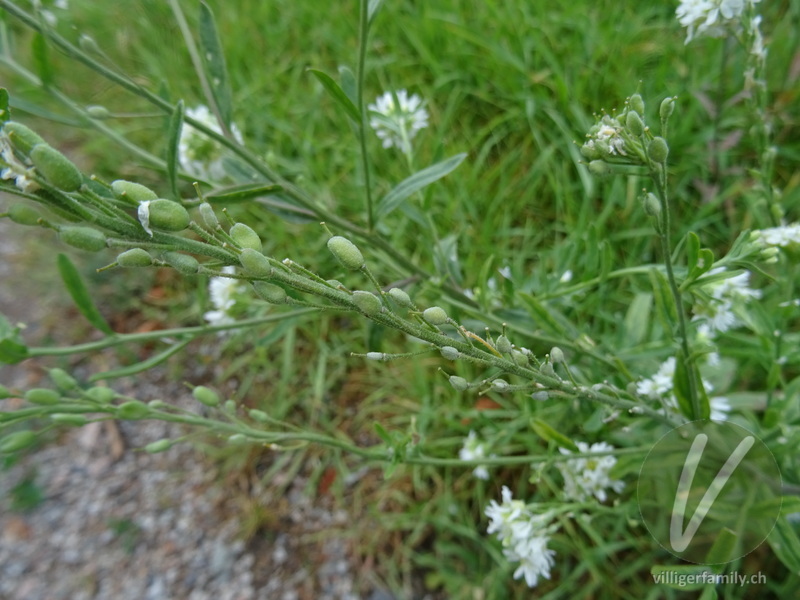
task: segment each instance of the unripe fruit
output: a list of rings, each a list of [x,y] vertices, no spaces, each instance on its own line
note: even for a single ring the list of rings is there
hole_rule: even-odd
[[[549,393],[546,391],[539,391],[531,394],[531,398],[535,400],[536,401],[545,401],[549,399]]]
[[[137,183],[124,180],[116,180],[111,183],[112,190],[117,197],[123,197],[131,200],[138,204],[140,202],[156,200],[158,197],[156,193],[145,186]]]
[[[86,425],[89,421],[87,417],[81,414],[61,413],[55,413],[50,415],[51,420],[59,424],[80,427]]]
[[[177,202],[165,199],[155,199],[157,200],[147,201],[140,203],[138,213],[139,219],[145,230],[152,234],[151,229],[155,229],[163,231],[172,232],[182,231],[188,227],[190,220],[189,214],[185,208]]]
[[[38,221],[41,216],[40,213],[30,206],[22,203],[16,203],[9,207],[8,212],[8,217],[14,222],[21,225],[32,226],[39,225]]]
[[[332,236],[327,243],[327,247],[331,252],[340,262],[346,268],[352,270],[359,270],[365,266],[365,262],[362,254],[358,248],[349,240],[341,236]]]
[[[663,100],[660,106],[659,111],[660,119],[664,120],[668,119],[672,114],[674,110],[675,103],[674,98],[667,97]]]
[[[403,290],[399,288],[393,288],[389,290],[388,295],[399,305],[406,308],[413,308],[413,303],[409,295]]]
[[[55,390],[44,388],[32,388],[27,391],[24,396],[25,400],[31,403],[41,405],[53,405],[59,403],[60,399],[60,394]]]
[[[521,366],[525,366],[529,363],[526,355],[519,351],[513,350],[511,354],[512,355],[512,359],[516,365]]]
[[[552,347],[550,354],[550,358],[553,364],[563,363],[565,359],[563,351],[558,347]]]
[[[0,438],[0,454],[12,453],[32,446],[36,441],[37,437],[35,433],[31,431],[17,431]]]
[[[380,312],[382,306],[380,300],[372,293],[364,291],[355,291],[352,296],[352,299],[354,303],[361,312],[368,316],[374,315]]]
[[[512,352],[512,345],[508,339],[505,335],[500,335],[496,341],[496,349],[502,354],[508,354]]]
[[[269,422],[269,416],[265,412],[255,409],[249,410],[249,416],[254,420],[260,423],[265,423]]]
[[[236,223],[231,228],[229,233],[234,242],[243,249],[249,248],[261,252],[262,248],[262,243],[260,238],[254,230],[248,226],[242,223]]]
[[[38,172],[55,187],[66,192],[73,192],[78,190],[82,184],[83,177],[79,169],[65,156],[57,150],[46,144],[41,143],[34,146],[30,153],[30,158]]]
[[[273,304],[283,304],[286,302],[287,294],[285,290],[279,286],[266,282],[258,281],[253,283],[253,287],[258,296],[264,300]]]
[[[442,325],[448,322],[448,315],[441,307],[435,306],[427,309],[422,313],[423,318],[429,323],[433,325]]]
[[[6,135],[14,148],[24,155],[28,156],[35,145],[47,143],[41,137],[28,127],[18,122],[10,121],[4,124],[3,131]]]
[[[63,392],[67,392],[78,387],[77,381],[63,369],[58,368],[54,368],[49,370],[48,374],[51,380],[53,381],[57,388]]]
[[[195,399],[205,405],[211,407],[215,407],[219,405],[220,399],[217,393],[213,390],[204,386],[198,386],[193,389],[192,393]]]
[[[199,262],[193,256],[176,252],[167,252],[164,256],[164,261],[182,274],[187,275],[193,275],[197,273],[199,269]]]
[[[220,224],[213,209],[211,205],[207,202],[203,202],[199,207],[199,211],[203,219],[206,226],[210,229],[215,229]]]
[[[76,248],[87,251],[94,252],[98,251],[107,247],[107,243],[106,236],[100,231],[90,227],[69,225],[64,225],[59,228],[59,238],[66,243]]]
[[[93,401],[102,404],[107,404],[113,401],[116,396],[116,392],[110,388],[102,386],[96,386],[86,390],[86,395]]]
[[[99,105],[91,105],[86,107],[86,111],[89,116],[94,119],[101,120],[109,118],[111,115],[107,108],[103,106]]]
[[[656,196],[652,193],[648,193],[645,197],[643,201],[643,206],[646,214],[653,217],[658,217],[661,213],[662,208],[660,202]]]
[[[611,169],[609,164],[602,160],[592,160],[588,165],[588,169],[593,175],[601,177],[607,176],[611,174]]]
[[[267,257],[263,255],[260,251],[250,248],[244,248],[239,257],[240,262],[247,274],[256,277],[260,277],[269,278],[273,273],[273,269]]]
[[[460,352],[456,348],[449,346],[443,346],[440,350],[441,355],[446,359],[452,361],[457,360],[460,356]]]
[[[147,444],[143,449],[148,453],[153,454],[162,452],[170,449],[173,444],[173,441],[169,439],[163,439]]]
[[[141,248],[133,248],[118,255],[117,260],[119,266],[127,268],[146,267],[151,266],[153,262],[151,255],[145,250]]]
[[[654,162],[662,164],[666,162],[669,150],[666,140],[661,137],[656,137],[648,144],[648,155]]]
[[[626,124],[627,128],[633,135],[638,137],[644,135],[644,124],[638,112],[634,111],[629,111],[626,115]]]
[[[642,98],[640,94],[635,94],[630,97],[628,104],[631,109],[636,112],[640,115],[644,115],[644,103]]]
[[[457,376],[450,376],[449,381],[453,388],[459,391],[464,391],[469,388],[469,384],[467,380],[461,377]]]
[[[504,392],[508,390],[509,386],[508,382],[502,379],[496,379],[491,382],[493,390],[500,392]]]
[[[146,403],[136,400],[131,400],[120,405],[117,409],[117,417],[124,420],[137,420],[142,419],[150,415],[150,410]]]

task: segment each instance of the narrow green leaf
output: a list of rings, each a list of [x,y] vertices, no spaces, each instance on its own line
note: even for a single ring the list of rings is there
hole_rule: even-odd
[[[40,32],[35,32],[32,42],[32,52],[35,66],[43,87],[48,88],[53,82],[53,71],[49,56],[46,39]]]
[[[369,0],[368,9],[368,21],[370,24],[380,9],[382,5],[384,0]]]
[[[358,102],[357,93],[357,83],[355,75],[351,69],[344,65],[339,66],[339,72],[341,83],[341,88],[353,105],[357,106]]]
[[[232,121],[232,95],[223,51],[213,13],[205,2],[200,2],[199,39],[203,65],[216,107],[222,120],[226,127],[230,128]]]
[[[373,426],[378,436],[387,444],[391,446],[393,442],[392,438],[381,424],[376,421]]]
[[[416,192],[447,175],[460,165],[467,155],[466,153],[461,153],[435,164],[412,175],[401,182],[386,195],[378,204],[376,213],[379,218],[388,215],[406,199]]]
[[[706,393],[699,370],[695,362],[688,365],[682,350],[678,350],[676,357],[675,370],[673,377],[673,390],[682,413],[690,419],[706,419],[710,418],[710,402]],[[690,382],[690,378],[694,378],[696,393],[697,391],[700,408],[700,414],[695,415],[691,405]]]
[[[59,254],[57,258],[58,269],[61,276],[69,293],[82,315],[97,329],[109,335],[113,335],[114,333],[110,326],[101,314],[92,300],[90,293],[83,282],[77,269],[67,256],[63,254]]]
[[[256,183],[239,185],[217,189],[210,193],[205,195],[205,200],[214,204],[229,204],[241,202],[264,195],[277,193],[283,190],[282,186],[275,184],[268,184]]]
[[[690,273],[694,270],[698,263],[700,248],[700,238],[693,232],[689,232],[686,237],[687,267],[687,272]]]
[[[172,114],[169,122],[167,144],[167,152],[166,159],[168,180],[173,199],[180,200],[178,185],[178,163],[179,159],[178,154],[181,130],[183,126],[184,110],[184,105],[183,100],[179,100]]]
[[[677,322],[677,311],[674,299],[670,289],[669,284],[664,274],[654,267],[649,271],[649,275],[654,295],[655,302],[658,309],[658,313],[665,331],[672,332],[673,328],[673,324]]]
[[[599,276],[601,281],[605,281],[612,269],[614,257],[611,245],[607,240],[602,240],[597,247],[597,250],[600,257],[600,272]]]
[[[737,550],[739,536],[729,528],[725,527],[719,533],[703,561],[704,564],[711,565],[718,565],[729,562],[739,556],[734,554]]]
[[[530,424],[535,433],[548,442],[553,442],[557,445],[570,451],[578,453],[580,450],[574,442],[567,436],[559,432],[543,420],[535,418],[531,420]]]
[[[551,333],[572,338],[577,337],[577,333],[571,325],[566,317],[554,308],[541,301],[533,295],[526,292],[520,292],[519,296],[527,306],[532,317],[534,317],[536,326],[542,328]]]
[[[7,89],[0,87],[0,125],[10,120],[9,95]]]
[[[339,103],[351,119],[357,122],[361,122],[361,116],[356,106],[335,80],[322,71],[312,68],[308,68],[307,71],[311,72],[320,82],[332,98]]]
[[[98,381],[114,379],[137,374],[150,369],[162,363],[181,350],[194,339],[190,337],[172,345],[165,350],[143,361],[130,365],[101,373],[97,373],[88,378],[88,382],[93,383]]]
[[[650,325],[653,300],[653,295],[650,293],[637,293],[629,307],[624,320],[624,325],[625,339],[628,346],[631,347],[638,345],[644,340]]]
[[[791,573],[800,573],[800,539],[792,526],[785,517],[780,517],[768,537],[768,542],[777,557],[787,568]]]
[[[0,314],[0,363],[9,364],[16,364],[28,357],[28,349],[23,342],[19,334],[19,328],[12,327],[4,315]]]

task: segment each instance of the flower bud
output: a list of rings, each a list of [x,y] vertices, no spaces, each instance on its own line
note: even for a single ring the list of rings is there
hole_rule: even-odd
[[[286,291],[281,287],[271,283],[261,281],[253,282],[253,287],[257,295],[264,300],[273,304],[282,304],[286,303],[287,295]]]
[[[656,137],[648,144],[648,155],[652,161],[661,164],[666,163],[669,151],[667,143],[665,139],[661,137]]]
[[[662,209],[661,204],[656,196],[651,192],[646,194],[643,200],[643,207],[646,214],[652,217],[659,217]]]
[[[244,249],[252,249],[261,252],[262,250],[262,243],[260,238],[254,230],[248,226],[242,223],[236,223],[231,228],[229,233],[234,242],[240,247]]]
[[[33,404],[42,405],[53,405],[59,403],[61,395],[57,391],[45,388],[32,388],[27,391],[24,396],[25,400]]]
[[[354,303],[361,312],[368,316],[372,316],[380,312],[382,306],[380,300],[372,293],[364,291],[355,291],[352,296],[352,299]]]
[[[22,450],[31,446],[36,442],[37,438],[36,434],[31,431],[17,431],[0,438],[0,454],[8,454]]]
[[[629,111],[626,115],[626,126],[632,135],[638,137],[644,135],[644,124],[638,112],[634,111]]]
[[[177,252],[168,252],[164,254],[164,261],[169,265],[179,272],[184,275],[192,275],[197,274],[200,265],[196,258],[190,255]]]
[[[102,386],[96,386],[89,389],[85,392],[89,399],[100,404],[107,404],[113,401],[116,396],[116,392],[110,388]]]
[[[63,413],[55,413],[50,415],[52,421],[58,424],[79,427],[86,425],[89,421],[87,417],[81,414]]]
[[[220,401],[219,395],[213,390],[204,386],[197,386],[193,389],[192,393],[195,399],[205,405],[211,407],[215,407],[219,405]]]
[[[39,212],[27,204],[21,203],[16,203],[8,208],[8,217],[14,222],[21,225],[31,226],[35,226],[39,224],[38,221],[41,216]]]
[[[450,376],[449,381],[452,387],[458,391],[464,391],[469,388],[469,384],[467,380],[462,377],[458,376]]]
[[[163,452],[171,448],[173,444],[173,441],[169,439],[163,439],[147,444],[143,449],[148,453],[153,454]]]
[[[202,202],[199,207],[199,211],[203,219],[206,226],[210,229],[215,229],[220,224],[215,213],[212,206],[206,202]]]
[[[182,205],[177,202],[166,199],[158,199],[145,201],[140,203],[138,209],[138,214],[139,220],[145,230],[152,236],[152,229],[170,232],[182,231],[188,227],[190,219],[188,212]]]
[[[450,346],[443,346],[440,350],[441,354],[445,359],[453,361],[457,360],[461,355],[459,351],[455,348]]]
[[[554,347],[551,349],[550,356],[551,362],[554,364],[563,363],[565,359],[563,351],[558,347]]]
[[[639,93],[633,95],[629,98],[628,105],[631,109],[640,115],[644,115],[645,109],[643,99]]]
[[[602,160],[593,160],[588,164],[588,168],[591,173],[596,176],[602,177],[610,175],[611,173],[610,165]]]
[[[91,105],[86,107],[86,112],[92,119],[101,120],[108,119],[111,115],[107,108],[101,105]]]
[[[256,277],[262,277],[267,278],[273,275],[273,269],[267,257],[263,255],[260,251],[250,248],[244,248],[239,257],[240,262],[247,274]]]
[[[76,248],[87,251],[94,252],[98,251],[107,247],[107,243],[106,236],[100,231],[90,227],[69,225],[59,226],[59,238],[66,243]]]
[[[426,309],[422,314],[423,318],[429,323],[433,325],[442,325],[448,322],[448,316],[444,309],[437,306]]]
[[[349,240],[341,236],[333,236],[328,240],[327,245],[329,250],[340,262],[344,267],[350,270],[359,270],[365,266],[365,262],[362,254],[358,248]]]
[[[28,156],[35,145],[47,143],[41,137],[28,127],[20,123],[12,121],[8,121],[3,126],[2,131],[8,138],[13,147],[23,155]]]
[[[660,118],[663,120],[667,120],[672,114],[674,110],[675,104],[674,98],[668,97],[663,100],[660,105],[659,112]]]
[[[56,149],[44,143],[39,143],[32,148],[30,158],[38,172],[55,187],[66,192],[73,192],[78,190],[82,184],[83,177],[80,171],[69,159]]]
[[[68,392],[78,387],[78,384],[76,380],[64,370],[59,368],[54,368],[49,370],[48,374],[50,378],[59,390],[63,392]]]
[[[151,266],[153,262],[150,254],[145,250],[141,248],[134,248],[121,253],[117,257],[117,262],[119,266],[127,268],[146,267]]]
[[[407,308],[413,308],[413,303],[409,295],[403,290],[399,288],[393,288],[389,290],[388,295],[400,306]]]
[[[126,420],[140,420],[150,415],[150,409],[147,404],[138,400],[131,400],[120,405],[117,409],[116,416],[121,419]]]
[[[505,335],[500,335],[496,341],[496,349],[502,354],[508,354],[512,352],[513,348],[511,343]]]
[[[156,193],[145,186],[137,183],[124,180],[114,180],[111,185],[112,190],[117,197],[126,198],[138,204],[138,203],[150,200],[156,200],[158,197]]]

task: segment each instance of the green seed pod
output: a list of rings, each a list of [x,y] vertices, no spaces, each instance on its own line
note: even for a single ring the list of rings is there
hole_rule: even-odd
[[[147,404],[138,400],[131,400],[120,405],[117,409],[116,414],[118,418],[125,420],[140,420],[150,415],[150,409]]]
[[[182,231],[188,227],[190,220],[188,212],[182,205],[177,202],[166,199],[155,199],[157,200],[147,201],[140,204],[139,212],[140,222],[142,219],[142,207],[146,205],[147,221],[150,228],[170,232]]]
[[[156,193],[145,186],[137,183],[124,180],[116,180],[111,183],[112,190],[117,197],[130,199],[137,204],[141,202],[159,199]]]
[[[467,380],[459,376],[450,376],[449,381],[452,387],[458,391],[464,391],[469,388],[469,384]]]
[[[224,410],[230,413],[235,413],[237,408],[236,403],[234,400],[230,399],[226,400],[223,406]]]
[[[536,401],[545,401],[549,399],[549,393],[546,391],[539,391],[531,394],[531,398],[535,400]]]
[[[0,385],[0,400],[6,399],[10,397],[12,395],[11,394],[7,387],[1,384]]]
[[[59,226],[58,234],[61,240],[69,245],[79,249],[91,252],[96,252],[107,247],[107,240],[105,235],[100,231],[90,227],[70,225]]]
[[[220,403],[220,399],[218,394],[213,390],[204,386],[197,386],[193,389],[192,393],[195,399],[205,405],[211,407],[217,407]]]
[[[212,206],[208,202],[203,202],[199,207],[199,211],[202,217],[207,228],[212,229],[216,229],[219,224],[219,222],[215,213]]]
[[[256,409],[249,410],[249,416],[254,420],[260,423],[266,423],[270,420],[268,415],[264,412]]]
[[[251,443],[248,437],[243,434],[238,433],[232,435],[228,438],[228,442],[235,445],[243,445]]]
[[[116,392],[110,388],[102,386],[95,386],[85,391],[86,396],[91,400],[100,404],[108,404],[112,402],[116,396]]]
[[[661,204],[657,197],[653,193],[649,193],[644,196],[643,202],[643,207],[646,214],[653,217],[659,217],[662,209]]]
[[[510,386],[508,382],[502,379],[496,379],[491,382],[492,390],[499,392],[506,392]]]
[[[556,364],[562,363],[565,361],[565,357],[563,351],[558,347],[552,347],[550,354],[551,363]]]
[[[167,439],[163,439],[147,444],[143,449],[148,453],[153,454],[163,452],[171,448],[173,444],[173,440]]]
[[[364,291],[355,291],[352,296],[352,299],[354,303],[361,312],[368,316],[372,316],[379,313],[382,307],[380,300],[372,293]]]
[[[636,112],[640,115],[644,115],[644,111],[645,109],[643,100],[640,94],[633,94],[629,99],[628,105],[632,110]]]
[[[630,133],[637,137],[644,135],[644,124],[638,112],[634,111],[629,111],[626,115],[626,126]]]
[[[659,110],[659,115],[662,120],[667,120],[671,116],[673,112],[675,107],[675,103],[674,98],[669,97],[664,99],[661,103]]]
[[[41,217],[40,213],[27,204],[21,203],[16,203],[8,208],[8,217],[14,222],[21,225],[31,226],[35,226],[39,224],[38,221]]]
[[[111,114],[106,107],[99,105],[91,105],[86,107],[86,112],[92,119],[101,120],[105,119],[110,118]]]
[[[60,403],[61,394],[54,390],[45,388],[32,388],[26,392],[24,396],[25,400],[33,404],[44,405],[52,405]]]
[[[65,156],[59,151],[44,143],[34,145],[30,153],[30,158],[38,172],[55,187],[66,192],[73,192],[78,190],[82,184],[83,177],[79,169]]]
[[[592,160],[588,165],[589,171],[594,175],[599,177],[603,177],[607,176],[611,174],[611,169],[609,164],[602,160]]]
[[[36,434],[31,431],[17,431],[0,438],[0,454],[8,454],[22,450],[31,446],[36,442],[37,438]]]
[[[357,270],[361,269],[366,265],[362,254],[355,244],[341,236],[333,236],[328,240],[327,245],[329,250],[340,262],[344,267],[350,270]]]
[[[376,352],[367,352],[365,357],[369,360],[377,361],[381,362],[385,362],[389,360],[389,356],[385,353],[380,352]]]
[[[147,406],[154,410],[160,410],[172,408],[168,404],[161,400],[155,399],[157,400],[152,400],[147,402]]]
[[[271,277],[273,273],[273,269],[267,257],[263,255],[260,251],[250,248],[244,248],[239,257],[240,263],[244,268],[246,273],[254,277],[262,277],[266,278]]]
[[[581,155],[588,160],[593,161],[601,158],[601,154],[594,143],[590,144],[586,143],[581,146],[580,151]]]
[[[59,390],[63,392],[68,392],[78,387],[78,384],[76,380],[64,370],[59,368],[54,368],[49,370],[48,374],[50,378]]]
[[[242,223],[236,223],[231,228],[229,233],[234,242],[240,247],[244,249],[249,248],[259,252],[262,252],[262,243],[260,238],[254,230],[248,226]]]
[[[516,350],[512,350],[511,355],[512,359],[516,365],[521,366],[525,366],[528,364],[528,360],[526,356],[521,352]]]
[[[55,413],[50,415],[52,421],[58,424],[79,427],[86,425],[89,421],[87,417],[81,414],[61,413]]]
[[[279,286],[271,283],[260,281],[253,282],[253,287],[257,295],[264,300],[273,304],[282,304],[286,303],[287,295],[286,291]]]
[[[496,349],[502,354],[507,354],[511,353],[513,349],[512,345],[508,339],[505,335],[500,335],[496,341]]]
[[[182,274],[187,275],[193,275],[198,272],[200,265],[196,258],[190,255],[176,252],[167,252],[164,256],[165,262]]]
[[[669,150],[668,145],[665,139],[661,137],[656,137],[648,144],[648,155],[652,161],[661,164],[666,163]]]
[[[20,123],[12,121],[8,121],[3,126],[3,131],[6,135],[14,148],[25,156],[29,155],[34,146],[47,143],[41,137],[28,127]]]
[[[448,360],[454,361],[458,359],[461,355],[459,351],[455,348],[450,346],[444,346],[440,348],[440,352],[443,357]]]
[[[403,290],[399,288],[393,288],[389,290],[388,295],[400,306],[407,308],[413,308],[413,303],[409,295]]]
[[[141,248],[133,248],[118,255],[117,262],[121,267],[130,268],[138,268],[151,266],[153,262],[151,255],[145,250]]]
[[[546,362],[541,365],[540,371],[544,376],[556,378],[556,374],[554,369],[552,363]]]
[[[445,310],[437,306],[426,309],[422,314],[423,318],[429,323],[433,325],[442,325],[448,322],[449,318]]]

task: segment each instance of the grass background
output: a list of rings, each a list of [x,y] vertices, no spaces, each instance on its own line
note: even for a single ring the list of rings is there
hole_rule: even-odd
[[[540,334],[574,340],[587,335],[606,355],[620,357],[635,374],[648,375],[671,351],[655,318],[643,333],[635,334],[623,324],[633,299],[651,293],[646,273],[580,287],[597,276],[605,259],[614,271],[659,261],[656,239],[637,199],[645,180],[591,178],[580,163],[579,144],[598,111],[616,108],[635,90],[645,98],[649,120],[656,123],[658,105],[665,96],[678,96],[670,133],[670,175],[676,210],[674,240],[693,230],[720,257],[742,229],[769,226],[765,205],[747,168],[758,162],[749,135],[751,121],[742,98],[744,53],[730,41],[701,39],[687,46],[671,2],[577,0],[559,4],[539,0],[477,3],[449,0],[438,2],[387,1],[372,26],[365,97],[368,102],[385,90],[405,88],[426,99],[431,125],[415,139],[417,169],[464,151],[469,156],[456,172],[411,200],[431,216],[442,238],[449,235],[458,259],[444,271],[416,226],[398,210],[381,222],[381,233],[412,260],[445,277],[448,273],[500,319],[529,324],[531,316],[517,294],[534,292],[563,323],[559,328],[533,322]],[[440,366],[471,379],[481,375],[470,366],[423,358],[374,366],[349,357],[349,353],[408,348],[407,341],[349,318],[334,315],[237,336],[227,343],[224,375],[238,375],[234,398],[294,422],[373,441],[372,424],[377,421],[390,431],[414,431],[445,456],[454,456],[469,429],[480,429],[513,446],[516,435],[527,430],[528,413],[515,415],[516,402],[506,397],[491,398],[508,412],[486,418],[472,394],[455,394],[435,369]],[[343,64],[356,68],[357,2],[323,7],[315,2],[238,0],[209,3],[217,17],[233,88],[235,119],[249,147],[335,212],[363,225],[363,192],[356,139],[345,118],[306,69],[313,66],[332,74]],[[526,587],[511,583],[509,569],[484,540],[482,510],[504,483],[513,484],[515,498],[560,485],[545,474],[537,486],[526,483],[530,472],[496,470],[487,485],[477,484],[466,469],[404,469],[387,480],[369,476],[346,500],[366,518],[351,532],[363,556],[377,555],[380,575],[393,589],[409,591],[412,573],[421,574],[428,588],[449,597],[479,598],[530,597]],[[141,84],[193,106],[204,102],[178,29],[166,3],[154,0],[107,3],[73,0],[58,29],[70,39],[88,33],[118,66]],[[628,521],[637,519],[635,503],[626,501],[589,521],[571,524],[553,547],[559,553],[553,580],[536,588],[541,597],[654,598],[678,596],[650,584],[649,567],[671,558]],[[797,219],[799,199],[800,3],[785,1],[759,4],[769,48],[770,115],[779,152],[775,177],[787,214]],[[267,250],[348,282],[326,250],[317,224],[288,224],[256,205],[233,212],[261,232]],[[79,148],[82,166],[108,179],[123,177],[166,190],[162,178],[91,132],[39,120],[36,128],[66,151]],[[114,113],[153,114],[152,108],[53,52],[57,86],[83,104],[102,104]],[[160,319],[196,324],[206,306],[205,281],[171,282]],[[332,467],[340,474],[331,489],[344,502],[343,477],[359,465],[334,453],[312,449],[280,458],[282,468],[313,462],[315,483]],[[377,198],[409,174],[403,157],[369,139],[374,190]],[[113,125],[155,153],[164,153],[162,116],[113,119]],[[586,424],[601,414],[592,407],[552,406],[536,414],[587,437]],[[762,389],[768,360],[757,353],[741,359],[737,389]],[[63,111],[40,91],[12,78],[8,84],[13,97],[34,101],[25,107],[40,114]],[[218,451],[230,470],[245,469],[273,461],[257,453]],[[361,247],[384,283],[406,276],[379,252]],[[621,379],[599,361],[587,360],[576,366],[588,380]],[[438,302],[442,293],[435,281],[415,286],[415,300],[424,306]],[[263,536],[259,514],[243,516],[243,530]],[[27,37],[13,25],[21,63],[26,61]],[[127,272],[94,276],[95,282],[122,281]],[[542,356],[550,345],[516,338]],[[789,585],[780,566],[774,566],[776,585]],[[769,554],[750,559],[764,571]],[[185,2],[188,17],[195,19],[195,3]],[[506,281],[496,270],[508,266],[512,277]],[[559,281],[565,271],[572,271],[570,286]],[[620,432],[612,443],[627,445]]]

